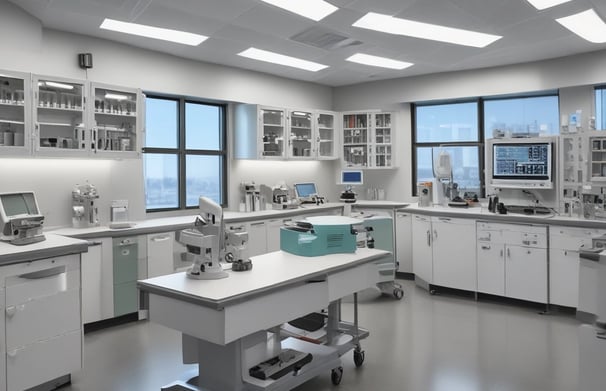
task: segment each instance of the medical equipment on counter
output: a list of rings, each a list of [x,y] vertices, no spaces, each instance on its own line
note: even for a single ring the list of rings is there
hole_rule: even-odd
[[[442,149],[433,163],[434,183],[432,187],[433,191],[433,202],[445,206],[450,199],[450,189],[453,182],[453,178],[450,153]]]
[[[343,216],[316,216],[309,217],[302,221],[298,221],[293,225],[284,226],[280,228],[280,249],[293,254],[310,257],[338,253],[354,253],[356,250],[356,242],[357,232],[353,226],[361,223],[361,220]]]
[[[265,202],[262,201],[260,191],[256,184],[253,182],[242,182],[240,187],[243,193],[244,212],[250,212],[264,210],[265,208]]]
[[[185,254],[186,260],[192,262],[192,267],[187,270],[186,275],[191,278],[196,279],[215,279],[224,278],[228,276],[221,266],[219,252],[222,244],[223,228],[223,212],[221,206],[210,199],[205,197],[200,197],[199,202],[199,209],[200,213],[195,222],[194,228],[180,231],[179,242],[186,245],[187,251]]]
[[[95,200],[99,198],[99,193],[94,185],[87,183],[83,185],[76,185],[72,191],[72,219],[73,227],[78,228],[85,228],[99,225],[98,210]]]
[[[272,187],[272,208],[276,210],[290,209],[294,209],[299,207],[299,200],[291,196],[291,191],[286,184],[280,184]]]
[[[307,183],[297,183],[293,185],[295,190],[296,196],[301,203],[313,203],[317,204],[324,203],[325,200],[324,197],[319,196],[316,187],[315,183],[311,182]]]
[[[347,185],[345,190],[340,194],[340,199],[338,199],[342,202],[349,203],[355,203],[357,199],[357,194],[355,193],[350,185]]]
[[[124,228],[129,228],[133,226],[133,223],[129,222],[128,209],[128,200],[112,200],[110,208],[110,222],[109,227],[113,229]]]
[[[232,264],[232,271],[244,271],[252,269],[252,263],[249,258],[248,254],[248,233],[241,227],[230,227],[225,230],[225,245],[223,259],[227,262]]]
[[[43,241],[45,237],[42,232],[42,227],[44,220],[44,216],[40,214],[38,205],[35,196],[33,192],[20,192],[16,193],[0,193],[0,239],[16,245],[23,245]]]
[[[420,182],[417,184],[418,206],[421,207],[428,207],[433,206],[433,194],[432,190],[433,186],[432,182]]]

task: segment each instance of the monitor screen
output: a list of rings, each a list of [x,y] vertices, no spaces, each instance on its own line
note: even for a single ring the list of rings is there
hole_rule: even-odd
[[[294,184],[294,187],[298,198],[301,198],[310,197],[318,194],[316,188],[315,183],[300,183],[298,184]]]
[[[15,194],[4,194],[0,195],[0,204],[3,208],[4,214],[8,217],[20,215],[35,215],[39,214],[34,195],[33,193],[19,193]]]
[[[363,184],[363,172],[361,171],[342,171],[341,174],[341,183],[344,184],[348,184],[352,185],[357,184]]]
[[[536,180],[551,180],[551,144],[547,142],[542,143],[529,143],[493,144],[493,170],[492,174],[494,179],[513,179]]]

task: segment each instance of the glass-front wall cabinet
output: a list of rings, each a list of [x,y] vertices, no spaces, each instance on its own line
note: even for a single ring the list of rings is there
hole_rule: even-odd
[[[375,115],[375,122],[373,138],[374,146],[374,151],[371,151],[373,158],[373,167],[392,167],[392,142],[391,113],[379,113]]]
[[[369,126],[369,114],[345,114],[343,117],[343,162],[346,167],[368,167],[368,138],[370,129]]]
[[[318,158],[322,159],[337,158],[335,145],[336,146],[335,113],[317,113],[317,154]]]
[[[259,111],[262,131],[262,146],[261,153],[263,157],[269,158],[274,157],[281,158],[285,157],[285,114],[284,110],[276,109],[261,108]]]
[[[294,158],[308,158],[312,156],[314,144],[313,142],[312,113],[301,111],[291,111],[289,119],[290,123],[289,153],[289,157]]]
[[[92,139],[91,148],[100,154],[108,153],[119,154],[123,154],[137,151],[137,125],[138,113],[140,109],[138,100],[139,94],[137,90],[119,89],[114,87],[92,84],[92,95],[94,107],[92,110]]]
[[[29,136],[28,132],[30,116],[26,108],[29,104],[30,97],[29,90],[29,75],[19,75],[0,71],[0,150],[3,154],[16,153],[22,153],[29,148]]]
[[[34,115],[35,127],[34,150],[47,152],[58,151],[87,151],[90,136],[85,123],[84,109],[85,85],[81,82],[77,82],[64,79],[55,79],[40,77],[34,77]]]

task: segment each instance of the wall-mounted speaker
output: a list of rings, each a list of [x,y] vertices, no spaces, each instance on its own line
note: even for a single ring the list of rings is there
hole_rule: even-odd
[[[78,54],[79,66],[83,69],[88,69],[93,67],[93,62],[92,53],[80,53]]]

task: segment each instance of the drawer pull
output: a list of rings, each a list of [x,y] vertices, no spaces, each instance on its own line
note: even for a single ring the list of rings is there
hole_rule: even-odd
[[[151,239],[154,242],[163,242],[169,240],[171,237],[167,235],[168,236],[161,236],[155,237]]]
[[[17,277],[27,279],[38,279],[45,278],[61,274],[66,272],[66,265],[61,265],[63,266],[58,266],[51,268],[33,272],[22,274]]]
[[[491,248],[491,246],[489,245],[483,245],[480,247],[484,250],[490,250]]]
[[[7,317],[11,318],[15,315],[17,308],[16,310],[16,306],[10,306],[5,309],[5,310]]]
[[[8,357],[12,358],[16,357],[17,353],[17,350],[10,350],[12,351],[8,351],[7,354]]]

